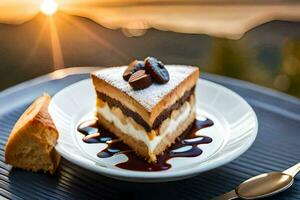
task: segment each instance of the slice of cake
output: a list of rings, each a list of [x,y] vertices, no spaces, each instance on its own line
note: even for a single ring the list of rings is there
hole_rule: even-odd
[[[5,162],[15,167],[35,171],[42,171],[46,172],[48,171],[52,174],[54,173],[59,163],[60,159],[60,155],[56,151],[54,147],[58,138],[58,133],[54,125],[48,112],[48,105],[51,98],[48,94],[44,94],[44,95],[35,100],[33,104],[25,111],[16,123],[8,139],[5,149]]]
[[[149,69],[147,59],[145,60],[145,70],[139,69],[136,73],[134,70],[130,78],[127,77],[123,79],[124,74],[130,70],[130,66],[106,68],[95,72],[91,75],[97,96],[97,109],[96,113],[100,124],[118,136],[122,141],[128,145],[139,155],[145,158],[151,162],[156,162],[157,155],[162,154],[167,147],[174,143],[176,138],[182,134],[193,122],[195,118],[195,88],[199,73],[198,68],[189,66],[176,65],[164,66],[160,61],[159,68]],[[149,84],[149,75],[150,73],[152,82]],[[166,71],[159,71],[162,69]]]

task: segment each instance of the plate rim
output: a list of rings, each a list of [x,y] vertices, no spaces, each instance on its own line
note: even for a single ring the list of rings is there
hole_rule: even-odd
[[[220,88],[241,101],[246,105],[250,113],[253,118],[253,129],[251,137],[247,143],[243,144],[239,151],[233,154],[230,154],[217,161],[213,164],[209,164],[205,167],[203,163],[200,168],[194,167],[191,169],[178,170],[175,174],[174,171],[169,171],[171,172],[164,171],[164,173],[156,172],[151,172],[147,173],[138,171],[128,174],[126,170],[117,170],[114,168],[110,168],[95,164],[88,164],[83,160],[70,154],[66,152],[62,145],[57,144],[55,147],[58,152],[66,159],[72,163],[89,170],[93,171],[102,175],[110,177],[121,180],[136,182],[162,182],[173,181],[187,178],[198,175],[200,173],[211,170],[226,164],[232,161],[237,158],[243,154],[251,147],[255,140],[258,133],[258,120],[255,112],[246,100],[238,94],[230,89],[224,86],[214,82],[204,79],[200,78],[198,79],[214,87]],[[51,108],[54,101],[53,99],[67,88],[75,87],[79,84],[86,81],[90,81],[90,77],[76,82],[64,88],[55,94],[52,99],[49,105],[49,112],[51,116]],[[167,180],[164,178],[171,178]]]

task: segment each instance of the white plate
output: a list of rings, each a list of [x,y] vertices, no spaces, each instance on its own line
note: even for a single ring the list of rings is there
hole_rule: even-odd
[[[113,165],[127,159],[126,155],[120,155],[109,158],[100,158],[96,156],[97,152],[104,148],[106,144],[87,144],[82,141],[82,135],[76,129],[78,124],[84,120],[93,118],[93,114],[96,96],[90,78],[76,83],[60,91],[53,97],[49,107],[50,114],[59,132],[59,138],[56,147],[57,151],[66,159],[86,169],[94,171],[106,176],[127,181],[142,182],[157,182],[172,181],[186,178],[194,176],[202,172],[218,167],[227,163],[238,157],[248,149],[254,141],[257,133],[258,125],[256,116],[253,110],[247,102],[234,92],[224,87],[206,80],[199,79],[196,89],[197,103],[197,113],[214,121],[214,126],[200,130],[200,134],[209,136],[213,139],[212,143],[199,146],[203,151],[201,156],[189,158],[173,158],[168,161],[173,167],[165,171],[153,172],[144,172],[121,169]]]

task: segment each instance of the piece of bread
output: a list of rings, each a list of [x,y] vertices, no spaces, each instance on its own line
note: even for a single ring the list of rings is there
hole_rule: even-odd
[[[35,171],[33,172],[40,171],[49,172],[52,174],[54,173],[60,161],[60,155],[56,151],[54,147],[58,138],[58,133],[54,125],[48,112],[48,106],[51,98],[48,94],[44,94],[35,100],[26,110],[19,119],[16,123],[8,139],[5,149],[5,162],[15,167]]]

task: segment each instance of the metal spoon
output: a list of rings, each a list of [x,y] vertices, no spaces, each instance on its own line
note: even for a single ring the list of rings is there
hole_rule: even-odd
[[[255,199],[270,196],[283,191],[290,187],[293,184],[295,175],[300,171],[300,162],[292,167],[282,172],[275,172],[265,173],[251,178],[245,181],[239,185],[236,189],[229,192],[225,194],[215,198],[212,200],[230,200],[238,198],[245,199]]]

